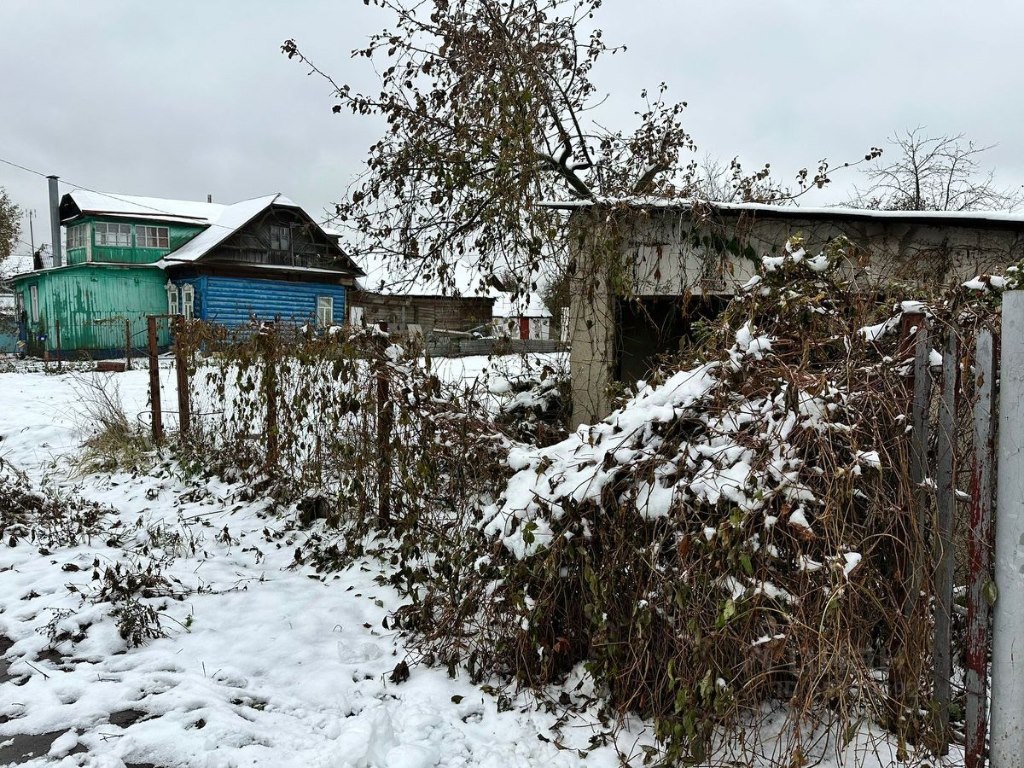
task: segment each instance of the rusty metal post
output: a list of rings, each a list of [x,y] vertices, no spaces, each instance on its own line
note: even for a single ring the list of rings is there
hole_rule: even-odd
[[[159,444],[163,439],[163,430],[160,395],[158,344],[158,318],[150,315],[147,319],[147,342],[149,371],[150,396],[152,416],[152,433],[154,441]]]
[[[59,319],[55,321],[55,338],[57,357],[57,368],[59,372],[63,369],[62,358],[61,324]]]
[[[935,604],[933,657],[933,695],[935,707],[935,733],[938,754],[948,754],[949,736],[949,711],[951,696],[950,678],[952,670],[951,647],[954,562],[953,539],[953,525],[956,502],[955,474],[956,458],[956,412],[959,360],[958,339],[955,332],[949,329],[943,356],[942,396],[939,411],[939,426],[937,434],[936,500],[936,527],[933,538],[934,552],[934,582]]]
[[[377,396],[377,437],[378,459],[378,521],[381,528],[390,527],[391,521],[392,438],[394,414],[390,396],[389,378],[386,357],[386,341],[381,343],[378,352],[379,357],[376,362]]]
[[[125,319],[125,346],[126,366],[126,370],[132,370],[131,341],[131,323],[129,319]]]
[[[179,439],[184,439],[190,431],[191,425],[190,397],[189,361],[184,341],[185,323],[181,316],[176,316],[174,320],[175,332],[175,360],[179,417]]]
[[[993,333],[984,328],[977,337],[975,358],[974,459],[972,469],[968,553],[968,585],[965,686],[966,691],[965,734],[965,768],[984,768],[988,715],[988,651],[990,602],[994,596],[992,576],[994,473],[995,450],[996,354]]]

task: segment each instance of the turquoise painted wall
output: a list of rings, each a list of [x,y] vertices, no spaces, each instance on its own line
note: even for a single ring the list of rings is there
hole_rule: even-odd
[[[14,288],[21,296],[29,316],[29,329],[33,337],[46,336],[45,345],[52,353],[57,349],[56,320],[60,321],[61,349],[67,353],[114,353],[125,348],[125,319],[130,323],[134,347],[143,348],[146,344],[146,316],[166,313],[166,274],[158,267],[134,267],[94,264],[74,265],[31,273],[15,279]],[[39,300],[39,316],[37,322],[31,319],[31,286],[37,287]],[[165,322],[160,325],[159,344],[164,347],[170,342]]]
[[[180,247],[204,230],[204,226],[175,223],[167,223],[151,220],[104,217],[81,217],[66,226],[70,238],[73,227],[85,225],[88,229],[87,236],[91,245],[92,261],[106,263],[148,264],[156,262],[172,251]],[[96,246],[95,223],[128,224],[131,228],[130,239],[131,247]],[[144,248],[138,246],[137,226],[155,226],[168,227],[169,248]],[[88,262],[89,248],[67,248],[67,264],[79,264]]]

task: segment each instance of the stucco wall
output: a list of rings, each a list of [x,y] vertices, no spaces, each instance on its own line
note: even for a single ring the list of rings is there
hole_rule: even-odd
[[[909,220],[875,218],[830,220],[718,211],[702,217],[689,210],[647,209],[609,210],[597,208],[573,212],[573,244],[577,267],[571,290],[570,329],[575,424],[590,423],[608,414],[616,360],[615,296],[731,295],[755,273],[761,256],[780,253],[789,237],[801,236],[806,250],[813,255],[838,236],[851,241],[843,268],[864,290],[894,282],[935,288],[1001,269],[1024,257],[1024,224],[968,226],[954,222],[925,223]]]

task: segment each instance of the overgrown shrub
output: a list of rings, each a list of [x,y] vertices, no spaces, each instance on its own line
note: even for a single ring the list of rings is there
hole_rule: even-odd
[[[399,623],[416,635],[426,656],[450,667],[464,664],[478,681],[497,674],[537,687],[559,680],[583,662],[620,710],[652,716],[670,757],[700,760],[749,744],[741,735],[761,733],[767,711],[786,705],[771,720],[782,764],[804,765],[822,738],[840,750],[862,720],[884,724],[905,741],[920,743],[927,734],[931,667],[929,586],[930,546],[921,493],[909,476],[908,412],[911,393],[899,330],[903,306],[885,296],[860,294],[840,278],[841,246],[811,259],[795,244],[781,257],[765,260],[765,270],[729,306],[696,356],[664,369],[619,412],[551,447],[514,449],[508,457],[515,474],[498,500],[481,506],[479,522],[458,541],[423,558],[415,603],[399,611]],[[951,318],[964,310],[951,304],[942,309]]]

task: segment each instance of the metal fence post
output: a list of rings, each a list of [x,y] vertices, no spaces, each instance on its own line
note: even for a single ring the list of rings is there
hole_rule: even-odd
[[[992,672],[990,759],[992,768],[1016,768],[1024,755],[1024,621],[1024,291],[1006,291],[1003,296],[996,480],[995,600],[992,651]]]

